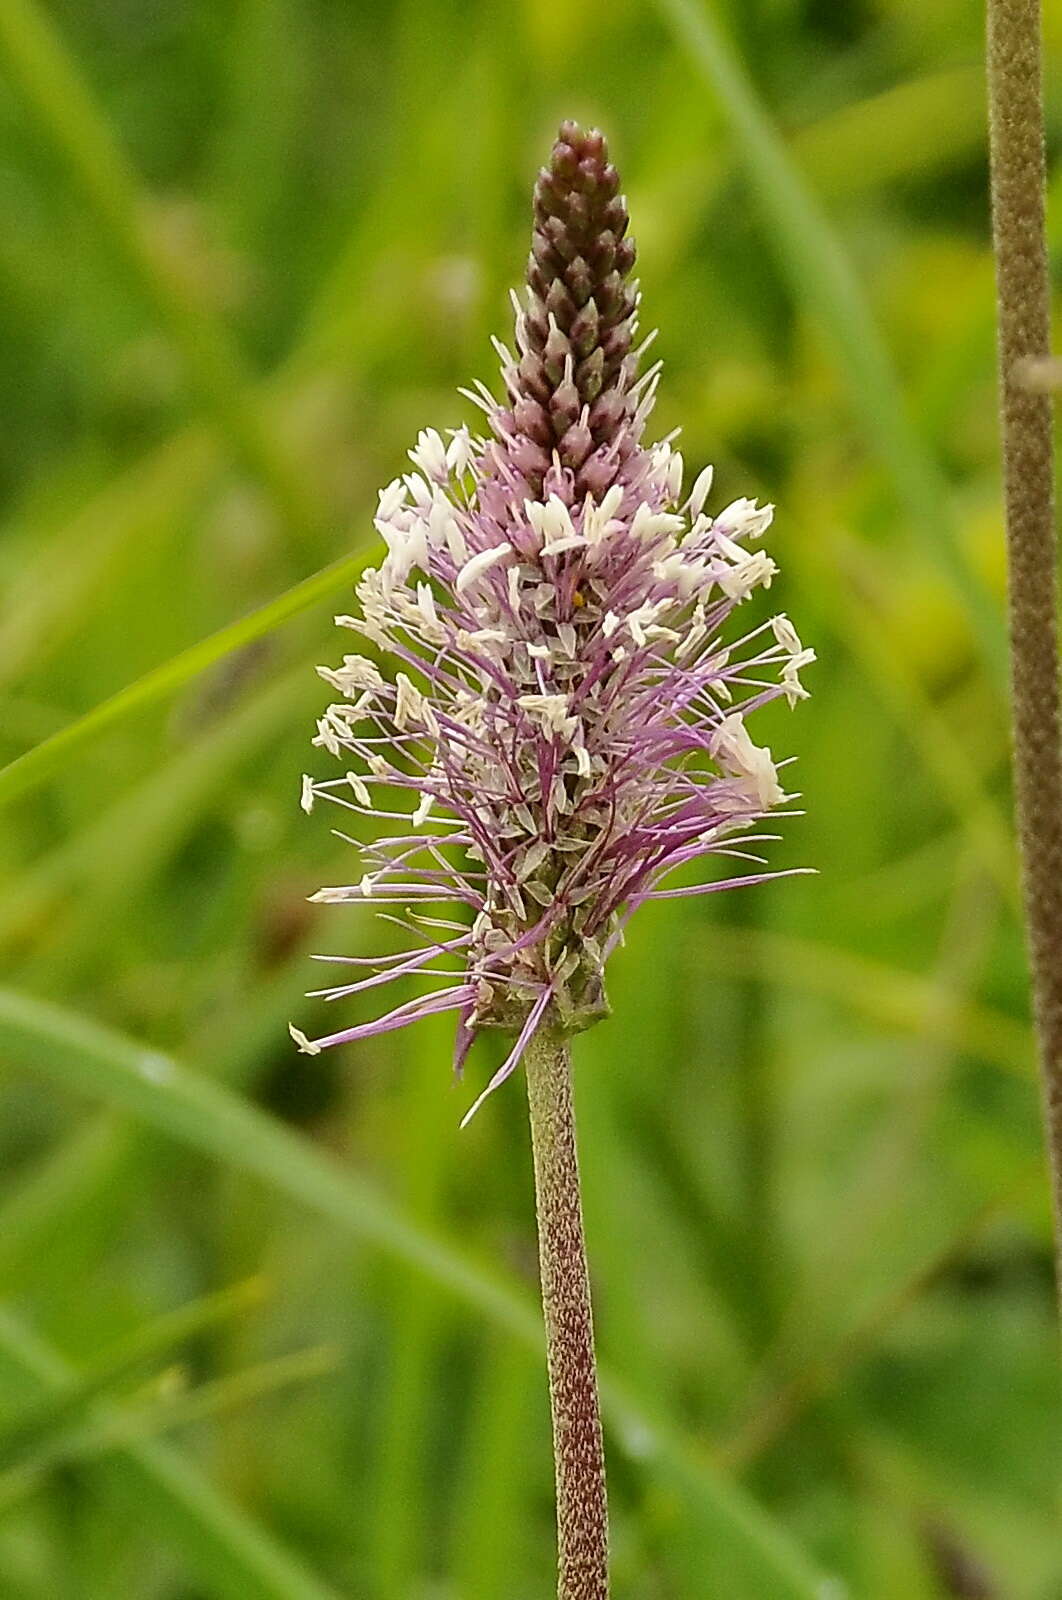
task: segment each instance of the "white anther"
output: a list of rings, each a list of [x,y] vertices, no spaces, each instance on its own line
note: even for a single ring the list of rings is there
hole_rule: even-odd
[[[465,592],[468,587],[493,567],[512,553],[512,547],[506,540],[499,544],[476,554],[462,568],[456,581],[456,592],[460,594]]]
[[[714,467],[710,465],[702,470],[694,482],[690,495],[686,503],[686,508],[690,517],[694,521],[700,516],[711,489],[714,476]]]

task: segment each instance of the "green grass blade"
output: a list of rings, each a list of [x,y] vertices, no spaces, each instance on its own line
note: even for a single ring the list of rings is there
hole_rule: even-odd
[[[178,1064],[175,1060],[67,1010],[8,990],[0,990],[0,1019],[8,1058],[33,1071],[57,1075],[69,1089],[96,1098],[105,1097],[172,1136],[241,1170],[257,1174],[273,1186],[422,1271],[527,1342],[540,1343],[537,1309],[506,1281],[485,1271],[421,1227],[411,1225],[358,1175],[328,1160],[283,1126],[226,1089]]]
[[[191,1425],[210,1421],[290,1387],[302,1385],[335,1372],[339,1353],[331,1346],[315,1346],[269,1360],[188,1389],[173,1390],[167,1379],[181,1374],[168,1373],[120,1406],[113,1405],[103,1416],[97,1408],[85,1419],[71,1418],[68,1425],[40,1439],[27,1459],[0,1473],[0,1515],[39,1485],[45,1474],[73,1461],[87,1461]],[[81,1389],[80,1380],[71,1387]]]
[[[1033,1035],[1028,1024],[965,996],[952,1012],[940,1006],[941,993],[937,982],[821,941],[745,927],[705,926],[684,959],[691,969],[709,959],[714,970],[738,976],[754,974],[762,967],[772,983],[823,993],[856,1008],[882,1026],[926,1040],[954,1046],[990,1062],[1004,1072],[1031,1080],[1033,1072]]]
[[[484,1600],[504,1600],[510,1594],[513,1570],[521,1570],[532,1542],[527,1533],[524,1511],[532,1468],[526,1450],[513,1450],[513,1440],[525,1437],[525,1421],[532,1414],[533,1386],[538,1380],[524,1352],[491,1336],[481,1348],[476,1366],[477,1389],[469,1434],[462,1454],[449,1567],[456,1594]],[[543,1429],[542,1451],[549,1450]]]
[[[0,954],[26,944],[34,936],[37,950],[62,944],[61,960],[70,967],[70,941],[80,935],[92,941],[100,916],[106,917],[136,894],[200,813],[206,797],[215,792],[238,765],[305,710],[308,724],[315,680],[309,660],[245,699],[158,765],[142,781],[126,789],[116,801],[79,830],[72,832],[17,879],[0,906]]]
[[[413,1225],[355,1172],[342,1167],[227,1090],[179,1065],[175,1060],[71,1012],[8,990],[0,990],[0,1020],[8,1058],[34,1072],[44,1072],[75,1092],[107,1098],[175,1138],[242,1171],[255,1174],[285,1194],[425,1274],[541,1355],[542,1335],[537,1309],[507,1278],[487,1270],[423,1227]],[[606,1371],[602,1376],[603,1403],[620,1443],[639,1461],[666,1468],[690,1496],[697,1515],[723,1549],[740,1555],[741,1565],[762,1575],[762,1591],[783,1600],[816,1600],[822,1582],[795,1546],[737,1485],[725,1483],[664,1424],[647,1415]]]
[[[251,1366],[142,1407],[131,1408],[123,1415],[115,1414],[104,1427],[81,1440],[77,1452],[87,1455],[216,1418],[289,1387],[306,1384],[335,1373],[341,1354],[334,1345],[319,1345],[301,1349]]]
[[[916,174],[924,180],[927,170],[946,169],[983,147],[986,114],[983,73],[978,65],[965,65],[936,71],[892,85],[879,93],[846,105],[797,131],[789,145],[800,167],[818,190],[834,197],[875,192],[882,186]]]
[[[144,299],[176,345],[199,395],[214,416],[235,451],[271,495],[286,522],[301,535],[314,534],[323,520],[311,505],[305,478],[287,459],[286,447],[264,427],[262,411],[248,393],[249,379],[237,349],[224,326],[208,313],[153,239],[147,222],[147,207],[105,117],[57,29],[34,0],[6,0],[0,11],[0,54],[42,132],[101,225],[106,238]]]
[[[267,635],[288,620],[315,605],[357,577],[370,559],[363,551],[321,569],[256,610],[199,641],[121,689],[70,724],[0,769],[0,803],[21,796],[59,770],[70,754],[117,722],[166,698],[204,670],[235,651]]]
[[[69,1228],[69,1218],[79,1212],[84,1196],[102,1182],[110,1181],[127,1145],[127,1128],[119,1127],[108,1111],[81,1127],[48,1156],[28,1177],[22,1177],[0,1207],[0,1293],[10,1294],[43,1251],[46,1255],[58,1232]]]
[[[906,658],[889,618],[862,598],[864,583],[882,593],[886,579],[880,565],[852,540],[832,532],[819,542],[806,539],[794,559],[808,598],[821,604],[828,626],[843,643],[911,747],[961,827],[967,830],[988,872],[1019,920],[1021,907],[1015,845],[1009,821],[987,787],[965,747]]]
[[[371,1464],[372,1502],[370,1561],[378,1600],[405,1600],[423,1576],[426,1530],[419,1525],[418,1508],[424,1505],[422,1478],[429,1470],[429,1427],[434,1387],[438,1381],[438,1350],[451,1308],[417,1279],[388,1263],[382,1294],[389,1307],[390,1339],[377,1429],[378,1441]],[[438,1136],[438,1120],[422,1114],[426,1105],[439,1109],[439,1095],[448,1087],[438,1069],[445,1020],[437,1018],[411,1038],[409,1071],[398,1119],[407,1132],[402,1156],[400,1188],[403,1204],[412,1217],[428,1219],[439,1212],[446,1145]]]
[[[93,1362],[70,1384],[0,1425],[0,1473],[17,1463],[21,1457],[47,1453],[57,1438],[67,1433],[95,1400],[111,1391],[150,1362],[163,1359],[188,1340],[228,1318],[239,1315],[261,1300],[264,1287],[260,1279],[249,1280],[189,1303],[150,1321]]]
[[[694,0],[657,0],[657,5],[719,101],[745,159],[766,223],[765,237],[799,300],[810,308],[831,341],[868,438],[889,469],[904,511],[953,581],[974,626],[984,655],[1000,684],[1005,681],[1006,659],[1002,616],[973,574],[957,543],[944,479],[908,417],[899,382],[854,270],[828,218],[809,189],[758,98],[750,78],[729,45],[711,7]]]
[[[316,1579],[265,1530],[229,1500],[180,1455],[156,1441],[131,1446],[119,1456],[92,1467],[97,1480],[117,1501],[125,1515],[147,1523],[181,1554],[188,1568],[217,1600],[339,1600],[335,1592]],[[29,1332],[8,1308],[0,1307],[0,1355],[46,1393],[70,1384],[75,1374],[59,1354]]]
[[[850,1327],[821,1340],[819,1348],[785,1373],[768,1373],[768,1382],[760,1392],[754,1410],[742,1418],[730,1437],[719,1446],[721,1456],[743,1471],[796,1422],[803,1412],[823,1394],[843,1390],[847,1375],[869,1351],[881,1344],[888,1329],[916,1304],[934,1279],[968,1255],[973,1244],[1013,1208],[1015,1199],[1023,1192],[1033,1193],[1040,1178],[1039,1163],[1032,1163],[1021,1178],[982,1204],[897,1283],[890,1286]]]
[[[189,516],[193,503],[203,495],[203,484],[218,464],[220,453],[208,428],[196,425],[175,436],[125,472],[107,482],[79,509],[48,531],[32,520],[24,531],[17,522],[3,533],[15,545],[22,533],[21,548],[31,559],[18,561],[5,588],[3,614],[0,618],[0,683],[9,684],[31,669],[37,671],[79,626],[92,597],[114,583],[120,556],[137,547],[136,533],[164,513],[180,519]]]

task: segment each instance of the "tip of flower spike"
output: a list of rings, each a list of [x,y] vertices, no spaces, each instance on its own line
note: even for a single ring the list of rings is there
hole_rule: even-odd
[[[289,1024],[289,1033],[300,1053],[311,1055],[317,1055],[322,1053],[322,1047],[310,1039],[300,1030],[292,1024]]]
[[[627,234],[629,219],[618,176],[602,133],[565,121],[534,189],[531,252],[527,270],[528,304],[518,317],[519,362],[506,368],[506,381],[514,401],[513,418],[524,448],[525,475],[537,494],[554,458],[575,476],[576,499],[589,491],[604,493],[602,452],[617,441],[629,419],[628,398],[638,361],[633,351],[638,299],[636,285],[627,281],[635,261],[635,246]]]

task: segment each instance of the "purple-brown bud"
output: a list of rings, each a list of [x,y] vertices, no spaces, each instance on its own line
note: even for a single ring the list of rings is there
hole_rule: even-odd
[[[628,394],[636,372],[631,352],[637,303],[636,285],[628,280],[635,260],[635,246],[627,236],[628,216],[616,169],[610,164],[604,136],[566,121],[561,127],[548,166],[541,170],[534,193],[532,245],[527,270],[528,304],[524,319],[524,349],[515,377],[514,413],[519,428],[576,473],[576,497],[592,487],[579,472],[592,446],[608,445],[630,418]],[[589,427],[575,425],[588,406],[592,408]]]

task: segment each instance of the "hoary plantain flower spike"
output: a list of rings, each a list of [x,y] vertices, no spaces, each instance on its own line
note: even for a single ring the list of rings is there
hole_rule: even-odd
[[[781,695],[792,704],[805,695],[798,672],[813,659],[784,614],[741,630],[732,616],[777,570],[757,544],[774,510],[743,498],[709,514],[710,467],[683,498],[683,460],[669,442],[642,443],[659,379],[659,363],[640,372],[637,289],[626,207],[601,134],[566,123],[535,186],[532,246],[523,300],[514,295],[516,352],[498,343],[505,399],[481,385],[466,393],[484,412],[488,432],[424,430],[409,453],[413,469],[383,488],[374,522],[387,547],[381,566],[362,575],[357,614],[335,619],[368,640],[388,669],[357,653],[320,673],[341,697],[320,717],[314,742],[344,763],[344,776],[302,784],[305,810],[318,798],[384,826],[364,850],[357,883],[319,890],[316,901],[365,901],[401,923],[415,943],[405,955],[330,958],[368,971],[320,994],[334,1001],[403,977],[429,988],[374,1020],[312,1040],[292,1029],[299,1047],[312,1053],[448,1011],[457,1013],[456,1069],[481,1028],[509,1029],[515,1043],[474,1107],[512,1072],[542,1021],[573,1034],[606,1013],[604,969],[629,917],[644,901],[755,884],[769,873],[747,869],[681,887],[662,887],[669,873],[698,859],[748,861],[764,815],[788,801],[769,751],[751,741],[748,714]]]

